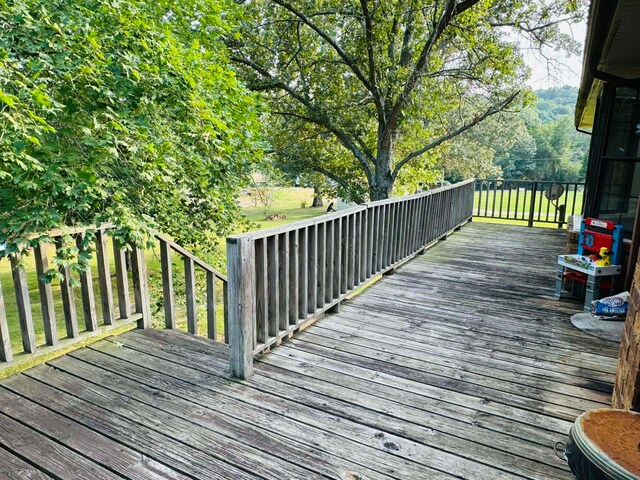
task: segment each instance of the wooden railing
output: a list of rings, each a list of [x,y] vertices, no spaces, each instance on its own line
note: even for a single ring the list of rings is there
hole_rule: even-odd
[[[133,322],[140,328],[152,327],[152,305],[162,304],[165,328],[177,328],[179,324],[176,309],[172,254],[176,254],[183,260],[184,270],[187,331],[198,334],[196,282],[196,269],[204,270],[206,321],[206,334],[210,339],[226,338],[226,307],[222,328],[218,328],[220,319],[216,312],[216,291],[221,292],[226,304],[226,277],[160,233],[155,235],[160,254],[160,266],[150,273],[161,278],[162,294],[151,295],[147,268],[148,259],[157,256],[157,250],[147,251],[135,247],[123,248],[106,233],[112,226],[106,225],[99,228],[89,227],[47,233],[52,243],[42,243],[22,258],[14,257],[10,258],[13,287],[13,295],[0,283],[0,370],[66,348]],[[50,269],[52,254],[74,246],[77,248],[69,262],[58,267],[63,279],[54,283],[46,281],[45,275]],[[75,263],[76,256],[85,255],[92,250],[89,266],[83,271],[72,274],[69,264]],[[37,283],[40,309],[33,309],[29,288]],[[90,242],[85,237],[90,231],[95,233],[95,239]],[[80,284],[74,286],[74,277]],[[16,335],[20,336],[21,342],[16,341]],[[94,282],[94,270],[98,276]]]
[[[344,299],[372,277],[389,272],[471,218],[474,192],[474,180],[469,181],[410,196],[373,202],[335,213],[270,229],[227,237],[227,267],[228,271],[230,372],[233,377],[247,378],[251,375],[254,355],[267,351],[330,309],[337,310]]]
[[[583,213],[585,197],[584,193],[585,183],[519,180],[490,180],[476,179],[474,202],[474,217],[501,219],[511,221],[526,222],[529,227],[539,223],[545,223],[557,224],[558,228],[562,228],[567,222],[568,215],[579,214]]]

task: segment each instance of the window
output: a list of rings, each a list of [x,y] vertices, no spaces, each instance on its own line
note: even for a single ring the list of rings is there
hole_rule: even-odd
[[[640,95],[638,90],[628,88],[618,87],[615,91],[615,97],[611,106],[605,133],[603,154],[601,160],[600,178],[598,178],[598,184],[594,216],[624,225],[626,238],[631,238],[636,209],[640,195]]]

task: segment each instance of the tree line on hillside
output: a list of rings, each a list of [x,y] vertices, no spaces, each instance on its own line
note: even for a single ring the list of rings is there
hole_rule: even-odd
[[[242,216],[237,200],[253,169],[265,165],[353,200],[378,199],[415,190],[417,184],[438,178],[443,170],[453,178],[486,167],[528,176],[533,169],[520,161],[535,143],[534,159],[560,158],[560,164],[545,164],[553,176],[565,171],[565,133],[554,125],[561,117],[525,119],[535,98],[522,87],[528,75],[521,48],[577,52],[580,46],[558,28],[584,16],[583,2],[559,0],[360,0],[356,1],[262,0],[239,2],[228,0],[184,0],[180,2],[137,0],[0,0],[0,243],[8,244],[2,255],[13,254],[40,240],[30,235],[62,225],[116,223],[115,233],[125,241],[141,242],[146,228],[156,227],[200,251],[216,248],[215,236],[233,231]],[[509,132],[523,133],[514,140],[503,141]]]

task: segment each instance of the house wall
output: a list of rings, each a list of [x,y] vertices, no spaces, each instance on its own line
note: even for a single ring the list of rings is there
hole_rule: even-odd
[[[620,349],[617,372],[612,400],[612,407],[640,411],[640,262],[636,267],[630,293],[628,314],[627,315]]]

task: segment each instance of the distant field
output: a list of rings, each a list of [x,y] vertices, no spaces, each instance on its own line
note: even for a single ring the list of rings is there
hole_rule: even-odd
[[[313,189],[309,188],[300,188],[292,187],[290,188],[277,188],[274,196],[275,200],[271,207],[266,207],[258,201],[256,195],[244,195],[241,199],[241,204],[248,219],[257,224],[261,228],[268,228],[314,217],[325,213],[328,205],[326,201],[323,207],[310,208],[313,198]],[[285,218],[281,219],[266,220],[266,213],[273,214],[283,214]],[[307,207],[302,208],[303,202]]]

